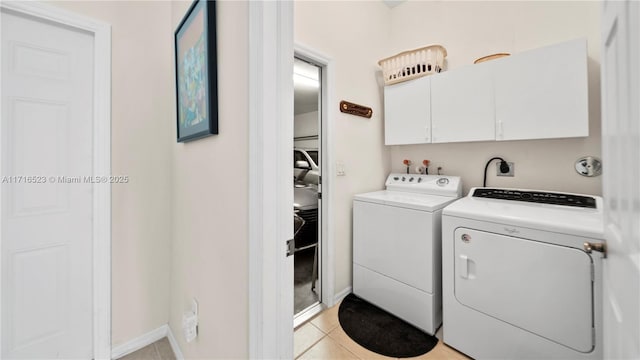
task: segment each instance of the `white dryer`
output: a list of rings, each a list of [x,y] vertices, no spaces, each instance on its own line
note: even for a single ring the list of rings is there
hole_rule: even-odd
[[[602,201],[601,197],[529,190],[473,188],[468,196],[446,207],[443,212],[443,342],[474,358],[483,359],[600,359],[602,355],[602,280],[601,269],[603,254],[586,248],[585,244],[603,244]]]
[[[442,321],[441,278],[441,209],[461,196],[461,179],[454,176],[390,174],[386,182],[386,190],[355,195],[353,207],[353,292],[358,296],[393,314],[430,334],[434,334]]]

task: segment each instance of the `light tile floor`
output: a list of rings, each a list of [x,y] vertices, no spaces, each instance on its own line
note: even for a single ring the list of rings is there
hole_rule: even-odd
[[[308,322],[296,329],[294,333],[294,357],[297,359],[364,359],[393,359],[370,351],[364,348],[352,340],[342,329],[338,320],[338,314],[339,304],[326,310]],[[435,348],[426,354],[412,359],[427,360],[465,360],[469,358],[439,341]]]
[[[343,359],[393,359],[367,350],[353,341],[342,329],[338,320],[339,304],[326,310],[295,330],[294,335],[294,358],[303,360],[310,359],[336,360]],[[121,358],[118,360],[176,360],[175,356],[166,337],[156,342]],[[439,341],[435,348],[425,355],[409,359],[426,360],[465,360],[469,358]]]
[[[119,360],[177,360],[174,354],[170,344],[167,338],[165,337],[143,348],[118,359]]]

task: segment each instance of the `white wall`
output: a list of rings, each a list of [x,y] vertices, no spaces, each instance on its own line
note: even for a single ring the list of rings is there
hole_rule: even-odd
[[[477,58],[497,52],[515,53],[581,37],[588,38],[588,49],[590,136],[586,138],[525,141],[487,142],[401,146],[391,146],[391,167],[395,172],[403,169],[402,160],[408,158],[419,164],[424,158],[432,161],[432,169],[442,165],[445,174],[462,176],[465,194],[472,186],[481,186],[484,167],[487,160],[494,156],[502,156],[508,161],[515,162],[515,177],[496,177],[495,164],[489,169],[487,182],[489,186],[517,187],[585,193],[601,195],[601,177],[589,178],[578,175],[573,168],[575,160],[584,155],[601,156],[600,135],[600,3],[588,1],[565,2],[559,1],[501,1],[497,2],[481,1],[444,1],[432,2],[408,1],[391,10],[392,48],[391,55],[403,50],[416,48],[435,43],[442,44],[448,51],[446,67],[450,70],[473,62]],[[563,66],[562,59],[557,59],[559,66]]]
[[[116,346],[168,323],[171,225],[170,186],[170,149],[168,145],[175,122],[171,102],[173,98],[171,6],[165,2],[92,2],[52,2],[53,5],[112,24],[112,174],[117,175],[129,175],[129,184],[113,184],[112,189],[112,343]]]
[[[355,2],[349,1],[297,1],[294,6],[294,37],[295,41],[322,53],[333,59],[335,66],[334,98],[330,99],[328,107],[334,119],[334,133],[327,136],[333,136],[335,147],[335,160],[345,163],[346,176],[327,179],[335,184],[333,221],[335,226],[335,291],[339,292],[351,285],[352,251],[351,232],[352,198],[354,194],[381,188],[389,168],[389,150],[383,146],[382,90],[376,76],[377,60],[388,56],[390,11],[382,1]],[[339,113],[339,100],[346,100],[373,108],[373,115],[370,119]]]
[[[299,114],[294,116],[294,147],[309,149],[318,149],[318,139],[302,139],[298,140],[295,138],[301,137],[318,136],[319,132],[318,125],[318,111],[313,111],[311,112]]]
[[[173,164],[172,183],[173,229],[172,233],[170,326],[186,358],[212,359],[217,358],[248,358],[248,132],[249,104],[248,73],[248,2],[217,1],[217,12],[219,134],[187,143],[175,143],[175,126],[172,127],[171,154]],[[182,335],[181,319],[183,312],[191,308],[190,301],[194,296],[199,302],[199,336],[193,343],[186,343]],[[192,2],[172,2],[172,29],[177,26]],[[171,100],[170,116],[175,116],[175,100]],[[171,37],[163,40],[171,43]]]
[[[313,112],[304,113],[294,116],[294,137],[314,136],[318,136],[318,111],[311,111]]]

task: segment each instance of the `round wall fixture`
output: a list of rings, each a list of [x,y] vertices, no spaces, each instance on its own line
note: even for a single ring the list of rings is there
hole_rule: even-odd
[[[595,157],[589,156],[585,156],[587,157],[582,157],[578,159],[575,163],[575,169],[577,173],[583,176],[589,177],[593,177],[598,176],[602,174],[602,165],[601,160]]]

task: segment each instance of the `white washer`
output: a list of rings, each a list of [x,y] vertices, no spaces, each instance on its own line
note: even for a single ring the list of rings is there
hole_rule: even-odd
[[[595,196],[557,193],[528,190],[473,188],[468,196],[446,207],[443,211],[443,342],[474,358],[481,359],[598,359],[602,357],[602,253],[585,251],[585,243],[601,244],[603,239],[602,198]]]
[[[441,213],[443,207],[460,197],[461,193],[461,181],[457,176],[390,174],[386,182],[386,190],[356,195],[354,199],[353,218],[353,292],[358,296],[380,307],[430,334],[434,333],[442,321],[441,292]]]

